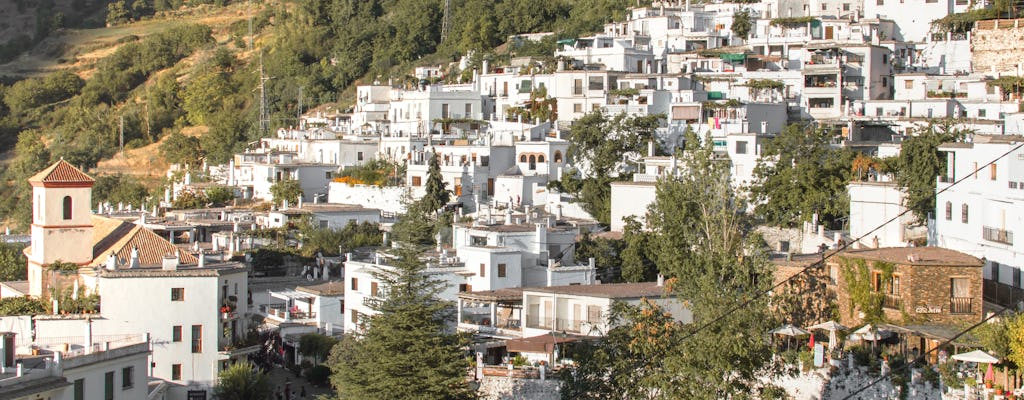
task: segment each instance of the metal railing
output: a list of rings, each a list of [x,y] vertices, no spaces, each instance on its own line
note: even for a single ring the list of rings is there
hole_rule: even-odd
[[[969,297],[950,297],[950,314],[971,314],[973,311],[973,299]]]
[[[284,320],[312,319],[316,319],[316,312],[298,311],[290,311],[285,304],[280,304],[278,305],[264,305],[260,307],[260,311],[269,316],[275,317]]]
[[[883,307],[893,309],[901,309],[901,298],[897,295],[889,294],[885,294],[883,301]]]
[[[983,239],[990,241],[1009,245],[1013,245],[1013,232],[1007,230],[984,226],[983,229]]]
[[[983,296],[984,300],[997,304],[1005,306],[1015,305],[1018,301],[1024,300],[1024,289],[992,280],[986,279],[983,282]]]

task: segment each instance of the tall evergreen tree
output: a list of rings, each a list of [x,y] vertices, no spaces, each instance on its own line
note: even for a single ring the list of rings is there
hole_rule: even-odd
[[[912,210],[918,221],[924,223],[927,219],[929,214],[935,211],[935,187],[936,177],[945,172],[947,159],[939,153],[938,146],[944,143],[962,140],[964,136],[972,131],[958,127],[954,119],[930,120],[927,125],[916,129],[916,135],[905,140],[901,146],[901,151],[898,157],[896,178],[899,185],[907,191],[907,207]]]
[[[425,186],[426,192],[424,196],[419,202],[419,206],[423,212],[430,214],[446,205],[450,199],[450,192],[446,188],[446,184],[443,180],[440,171],[439,159],[437,153],[432,153],[428,166],[428,174]]]
[[[474,397],[466,382],[468,362],[462,348],[466,342],[461,335],[449,332],[445,322],[454,318],[452,304],[438,299],[442,283],[425,272],[425,264],[417,258],[418,251],[409,245],[398,248],[392,269],[379,274],[378,278],[383,282],[384,300],[374,309],[380,313],[361,320],[363,331],[362,336],[348,336],[332,350],[328,363],[334,373],[330,379],[341,399],[468,399]]]

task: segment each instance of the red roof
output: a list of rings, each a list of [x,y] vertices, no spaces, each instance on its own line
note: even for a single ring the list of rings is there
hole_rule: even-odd
[[[28,179],[28,182],[34,186],[44,185],[45,186],[91,186],[95,181],[94,179],[83,172],[66,161],[62,159]]]

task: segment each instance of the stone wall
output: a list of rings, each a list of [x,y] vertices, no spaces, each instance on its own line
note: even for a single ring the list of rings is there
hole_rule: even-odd
[[[519,399],[542,400],[556,400],[560,399],[560,381],[553,379],[542,380],[538,379],[522,379],[503,377],[485,376],[480,382],[479,394],[481,399],[490,400],[514,400]]]
[[[974,71],[983,73],[1000,72],[1016,72],[1018,63],[1024,61],[1024,19],[1014,20],[993,20],[977,22],[975,29],[971,37],[971,59]]]

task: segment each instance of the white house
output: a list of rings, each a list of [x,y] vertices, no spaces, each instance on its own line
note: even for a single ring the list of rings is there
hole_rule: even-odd
[[[150,343],[146,335],[125,335],[120,337],[109,337],[103,338],[84,336],[75,337],[63,336],[64,343],[43,339],[37,349],[41,356],[15,355],[14,349],[4,349],[0,357],[0,398],[17,400],[146,399],[162,399],[162,391],[166,386],[159,382],[151,392],[148,371]],[[7,339],[0,347],[4,347],[16,341],[13,334],[0,333],[0,337]],[[65,343],[70,340],[79,340],[79,343]],[[13,354],[13,359],[6,359]]]
[[[309,325],[332,335],[335,331],[340,332],[344,329],[344,281],[339,280],[306,286],[298,286],[293,290],[273,290],[268,293],[273,303],[260,306],[260,313],[280,325],[289,324]]]
[[[994,282],[999,289],[1024,287],[1020,272],[1024,267],[1024,241],[1014,237],[1014,231],[1024,223],[1024,151],[1019,147],[1024,141],[1023,136],[996,136],[974,135],[968,143],[947,143],[938,148],[948,156],[946,173],[938,178],[935,216],[930,232],[929,242],[935,245],[963,252],[985,260],[984,275],[987,287]],[[986,289],[986,297],[996,292]]]

